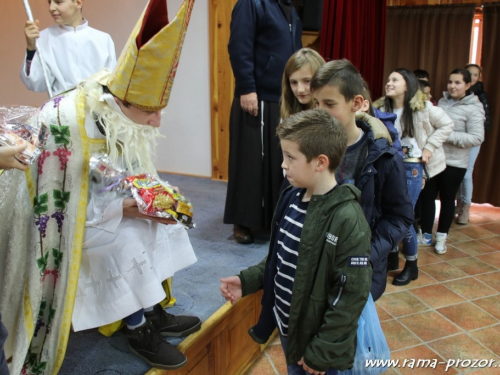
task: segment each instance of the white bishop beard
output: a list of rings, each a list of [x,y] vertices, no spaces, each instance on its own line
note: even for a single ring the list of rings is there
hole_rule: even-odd
[[[118,165],[124,164],[128,169],[131,174],[146,173],[157,174],[152,161],[155,154],[156,144],[156,139],[162,136],[158,129],[152,126],[136,124],[124,115],[118,107],[119,112],[112,108],[103,98],[103,90],[101,84],[95,81],[87,81],[82,84],[81,88],[86,94],[86,104],[87,108],[94,117],[95,120],[102,124],[105,130],[108,153],[111,160]]]

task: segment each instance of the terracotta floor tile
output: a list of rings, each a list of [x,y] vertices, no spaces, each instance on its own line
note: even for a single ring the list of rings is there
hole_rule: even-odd
[[[464,333],[462,335],[450,337],[432,342],[427,344],[432,348],[446,360],[451,359],[459,359],[463,360],[468,359],[491,359],[498,360],[498,357],[489,350]],[[463,368],[459,367],[455,369],[462,373],[470,369],[468,368]]]
[[[390,369],[386,369],[388,370],[384,372],[384,375],[399,375],[401,374],[397,369],[393,368],[388,368]]]
[[[448,262],[458,268],[462,270],[470,275],[476,275],[491,272],[496,270],[496,268],[491,266],[488,264],[476,258],[465,258],[461,259],[455,259]]]
[[[497,252],[489,254],[481,255],[477,256],[477,258],[495,267],[500,269],[500,251],[497,251]]]
[[[500,353],[500,325],[495,325],[497,326],[490,327],[483,329],[471,332],[469,334],[476,339],[480,341],[483,345],[491,350],[495,353]]]
[[[403,292],[399,292],[388,294],[384,294],[378,301],[379,305],[381,306],[394,317],[402,316],[429,310],[429,308],[422,303],[415,297],[406,291],[401,291]]]
[[[478,241],[489,246],[493,248],[493,249],[500,250],[500,236],[496,236],[494,237],[479,239]]]
[[[401,271],[399,270],[397,271],[392,271],[388,273],[386,287],[384,294],[390,294],[395,292],[399,292],[403,289],[402,288],[401,286],[396,286],[392,284],[393,280]]]
[[[287,373],[287,369],[286,362],[283,350],[281,345],[276,345],[272,346],[268,346],[265,351],[269,359],[274,365],[279,374],[285,374]]]
[[[462,332],[462,330],[450,322],[434,311],[430,311],[398,319],[403,324],[411,330],[414,334],[425,342],[431,341],[452,335]]]
[[[464,301],[464,298],[458,295],[441,284],[437,284],[433,285],[411,290],[410,292],[419,298],[434,309],[450,305],[459,303]]]
[[[255,361],[251,366],[245,373],[245,375],[273,375],[277,374],[270,362],[268,358],[265,354],[261,354]]]
[[[467,375],[498,375],[500,371],[498,367],[500,367],[498,364],[493,363],[493,367],[486,368],[482,368],[475,370],[474,370],[471,372],[467,372]]]
[[[480,214],[471,213],[469,217],[469,224],[479,225],[483,224],[490,223],[493,221],[492,219],[484,216]]]
[[[456,229],[456,231],[458,231],[474,239],[485,238],[495,236],[495,233],[492,232],[479,226],[468,226],[470,227],[465,227],[460,229]]]
[[[457,248],[460,243],[461,245],[461,242],[456,242],[452,244],[454,245],[448,244],[447,245],[447,251],[445,254],[439,255],[435,254],[433,249],[432,251],[435,257],[443,261],[448,261],[453,259],[457,259],[461,258],[470,257],[470,255],[462,251]]]
[[[394,318],[382,307],[376,303],[376,307],[380,322],[381,321],[390,320]]]
[[[466,253],[472,256],[480,255],[493,252],[497,249],[495,249],[488,245],[479,241],[473,240],[475,241],[468,241],[454,244],[453,246]]]
[[[500,221],[500,209],[495,207],[486,207],[488,208],[484,208],[479,211],[478,211],[481,215],[491,219],[495,221]]]
[[[496,222],[492,222],[494,223],[484,224],[486,225],[480,225],[480,227],[496,234],[500,234],[500,223]]]
[[[418,265],[420,266],[429,264],[438,263],[443,261],[444,260],[434,254],[427,251],[419,251],[418,254]],[[404,267],[404,262],[403,265]]]
[[[469,302],[456,305],[454,305],[437,309],[438,312],[465,330],[470,330],[477,329],[492,325],[497,324],[498,320],[493,317],[489,314],[483,311],[476,306]],[[461,356],[456,358],[462,358]]]
[[[435,279],[441,282],[468,276],[465,272],[447,263],[439,263],[418,267]]]
[[[468,236],[460,231],[456,229],[453,229],[449,231],[449,236],[448,234],[447,242],[451,244],[451,243],[467,241],[474,239]]]
[[[435,359],[439,362],[444,360],[440,355],[435,352],[430,348],[424,345],[393,352],[391,354],[391,359],[395,360],[399,360],[399,365],[398,370],[405,375],[439,375],[457,374],[457,372],[452,368],[445,372],[445,365],[438,365],[436,369],[419,367],[410,368],[408,364],[413,359],[417,360],[415,361],[428,359],[433,360]],[[403,365],[407,359],[406,366]]]
[[[500,271],[498,272],[491,273],[489,274],[479,275],[475,277],[477,279],[483,282],[498,291],[500,291]]]
[[[403,289],[408,290],[414,289],[417,288],[424,286],[437,284],[439,282],[438,281],[430,276],[421,269],[419,269],[419,276],[417,280],[412,281],[408,284],[407,285],[402,287]]]
[[[472,303],[473,303],[497,318],[498,319],[500,319],[500,295],[497,294],[497,295],[476,300],[472,301]]]
[[[499,292],[487,286],[483,283],[471,277],[469,278],[462,279],[445,282],[443,285],[467,299],[469,300],[492,295]]]
[[[420,339],[412,333],[397,321],[395,320],[391,320],[380,323],[384,332],[387,342],[391,351],[402,349],[414,346],[422,343]]]

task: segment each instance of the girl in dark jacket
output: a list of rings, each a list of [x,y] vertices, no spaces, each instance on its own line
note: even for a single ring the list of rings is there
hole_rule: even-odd
[[[473,176],[474,165],[480,150],[480,146],[471,147],[468,168],[458,192],[457,212],[458,214],[457,223],[465,225],[469,220],[469,211],[472,199],[473,185],[472,174]],[[468,64],[465,68],[471,73],[471,84],[470,91],[477,96],[483,106],[485,114],[484,128],[485,132],[491,127],[490,114],[486,93],[484,90],[483,82],[480,81],[482,70],[480,66],[476,64]]]

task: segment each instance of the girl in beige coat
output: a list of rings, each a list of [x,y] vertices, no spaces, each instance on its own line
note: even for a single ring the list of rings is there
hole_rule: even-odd
[[[403,159],[405,163],[408,192],[414,208],[426,178],[431,178],[443,171],[446,167],[444,152],[442,146],[453,129],[453,122],[444,112],[441,108],[433,106],[427,99],[426,95],[420,91],[418,81],[414,73],[407,69],[399,68],[391,73],[386,84],[386,97],[382,100],[377,101],[375,105],[383,105],[382,110],[395,113],[397,117],[395,124],[403,150]],[[406,261],[405,266],[401,273],[393,279],[393,285],[405,285],[418,278],[417,260],[418,256],[418,242],[415,230],[412,225],[407,236],[403,241],[403,251]],[[398,248],[394,248],[389,257],[389,269],[397,269],[399,265],[398,258]]]

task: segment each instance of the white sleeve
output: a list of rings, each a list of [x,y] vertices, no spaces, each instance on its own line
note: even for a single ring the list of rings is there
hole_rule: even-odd
[[[32,91],[39,92],[46,92],[48,91],[47,87],[45,83],[45,79],[41,64],[40,58],[38,53],[36,52],[30,65],[26,62],[26,54],[24,59],[20,74],[20,78],[28,89]],[[48,81],[52,87],[55,79],[52,75],[50,69],[46,65],[46,71],[48,75]]]

